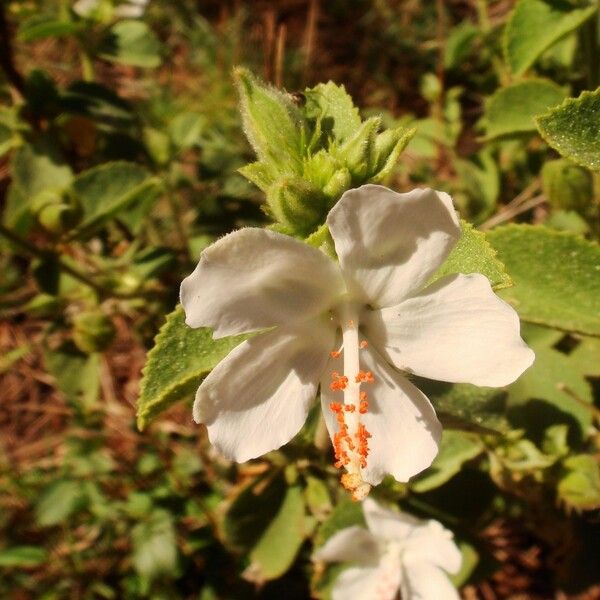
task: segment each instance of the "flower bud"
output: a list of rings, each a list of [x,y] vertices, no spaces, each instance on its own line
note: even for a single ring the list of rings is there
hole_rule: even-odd
[[[100,352],[106,349],[113,341],[116,331],[112,322],[106,315],[96,310],[79,313],[73,320],[73,341],[80,350],[86,353]]]
[[[565,210],[573,210],[582,214],[586,213],[593,200],[593,183],[591,174],[588,170],[573,163],[567,159],[559,159],[544,163],[542,171],[542,186],[544,194],[553,207]]]
[[[31,212],[36,216],[39,223],[47,230],[53,233],[58,234],[64,233],[74,228],[80,221],[82,214],[81,208],[75,198],[66,193],[55,190],[43,190],[31,200],[30,208]]]
[[[349,170],[346,167],[341,169],[338,169],[324,187],[323,192],[327,197],[335,202],[340,198],[343,193],[351,187],[352,183],[352,177]]]
[[[357,185],[365,183],[372,169],[374,140],[381,121],[380,117],[374,117],[365,121],[353,136],[348,140],[344,144],[340,150],[340,157],[352,175],[353,183]]]
[[[288,227],[295,233],[302,235],[307,235],[316,229],[325,219],[328,206],[325,197],[320,189],[299,178],[290,177],[280,180],[271,187],[267,195],[267,201],[275,219]]]

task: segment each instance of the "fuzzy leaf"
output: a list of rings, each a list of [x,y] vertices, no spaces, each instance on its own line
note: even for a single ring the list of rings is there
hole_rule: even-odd
[[[334,141],[342,142],[354,134],[362,124],[358,109],[354,105],[351,97],[346,91],[344,86],[329,82],[325,84],[319,84],[312,88],[306,89],[304,93],[306,101],[303,111],[306,117],[311,120],[320,121],[321,130],[327,136],[332,134]]]
[[[584,92],[577,98],[570,98],[566,100],[559,106],[538,117],[537,124],[541,134],[548,143],[561,154],[579,164],[592,170],[600,170],[600,88],[592,92]]]
[[[277,166],[280,172],[299,172],[301,167],[302,148],[300,130],[301,117],[297,109],[288,98],[278,91],[261,83],[246,69],[238,68],[234,73],[238,87],[240,97],[242,118],[246,135],[261,161]]]
[[[179,305],[173,312],[168,315],[165,323],[157,335],[153,349],[149,352],[143,372],[140,395],[137,404],[137,425],[142,431],[152,419],[175,403],[187,398],[196,390],[200,382],[212,369],[221,360],[236,346],[244,340],[245,336],[239,336],[213,340],[211,330],[206,328],[193,329],[184,324],[185,314]]]
[[[595,14],[597,7],[591,6],[578,8],[565,0],[519,0],[506,26],[504,34],[504,51],[506,60],[515,76],[525,72],[537,59],[543,52],[567,34],[575,30],[589,18]]]
[[[175,575],[178,559],[176,534],[172,516],[168,511],[161,509],[155,509],[148,519],[137,524],[131,531],[131,537],[133,548],[132,561],[137,573],[150,580],[164,576],[171,576]]]
[[[432,281],[453,273],[480,273],[486,276],[495,289],[500,289],[510,286],[512,282],[496,252],[487,240],[486,235],[482,232],[475,230],[471,224],[461,220],[462,235],[446,261],[433,277]]]
[[[491,96],[486,105],[484,121],[485,123],[487,140],[503,136],[536,132],[535,116],[562,102],[566,96],[566,92],[552,81],[540,79],[532,79],[515,83],[501,89]]]
[[[488,239],[497,252],[499,259],[503,262],[515,285],[500,294],[515,307],[522,319],[535,323],[567,331],[573,331],[589,335],[600,336],[600,248],[597,244],[568,233],[556,232],[541,226],[521,225],[509,225],[494,229],[486,234]]]

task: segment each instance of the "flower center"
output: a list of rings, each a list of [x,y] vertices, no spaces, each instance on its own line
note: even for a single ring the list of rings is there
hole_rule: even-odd
[[[329,407],[335,414],[339,428],[333,439],[337,468],[345,468],[346,472],[341,476],[341,482],[345,488],[351,492],[354,500],[362,500],[368,495],[371,486],[362,478],[362,471],[367,465],[367,458],[369,450],[368,441],[371,435],[361,421],[361,416],[368,411],[368,399],[366,391],[361,390],[361,384],[374,383],[374,378],[372,372],[360,370],[359,350],[368,346],[366,341],[359,342],[358,317],[358,310],[356,305],[346,302],[340,305],[338,314],[343,336],[343,374],[333,370],[330,389],[335,392],[343,392],[343,402],[332,402]],[[335,359],[340,357],[341,351],[332,351],[331,356]]]

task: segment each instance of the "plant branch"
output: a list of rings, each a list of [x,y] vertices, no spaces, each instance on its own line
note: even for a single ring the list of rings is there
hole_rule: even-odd
[[[4,71],[9,82],[22,96],[25,92],[25,82],[22,76],[17,69],[14,62],[14,57],[9,30],[8,22],[6,18],[6,3],[2,1],[0,4],[0,66]]]

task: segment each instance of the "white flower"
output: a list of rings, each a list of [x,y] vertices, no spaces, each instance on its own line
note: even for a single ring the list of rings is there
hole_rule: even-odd
[[[422,521],[404,513],[397,513],[382,507],[369,498],[362,503],[368,530],[355,526],[337,531],[313,556],[314,560],[328,562],[349,562],[355,564],[342,572],[335,582],[332,593],[332,600],[393,600],[400,589],[402,600],[459,600],[458,593],[444,572],[457,573],[462,561],[461,553],[454,542],[452,533],[435,520]]]
[[[301,429],[320,382],[322,406],[339,467],[347,469],[341,481],[359,500],[388,473],[403,482],[429,466],[437,453],[441,427],[429,400],[397,369],[443,381],[502,386],[512,382],[533,362],[533,353],[519,337],[519,320],[512,308],[495,296],[486,277],[478,274],[446,276],[428,287],[428,281],[443,262],[460,236],[460,224],[447,194],[427,189],[398,194],[382,186],[367,185],[346,192],[326,218],[340,263],[316,249],[288,236],[254,227],[230,233],[205,250],[195,271],[181,283],[181,299],[189,327],[213,327],[215,338],[272,328],[240,344],[211,372],[198,389],[194,405],[194,420],[207,425],[209,438],[224,456],[242,462],[263,454],[288,442]]]

